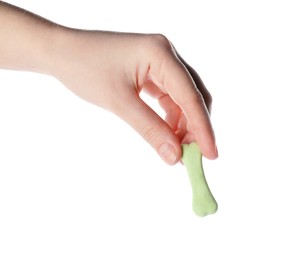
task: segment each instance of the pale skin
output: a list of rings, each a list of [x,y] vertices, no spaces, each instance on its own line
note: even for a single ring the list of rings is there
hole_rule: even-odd
[[[196,141],[203,155],[209,159],[215,159],[218,155],[214,133],[210,119],[211,96],[198,75],[179,55],[172,44],[165,36],[158,34],[144,34],[78,30],[59,25],[16,7],[0,1],[0,69],[31,71],[45,74],[56,78],[64,84],[70,90],[83,99],[114,113],[126,122],[144,138],[156,151],[166,163],[172,165],[180,161],[182,155],[181,144]],[[162,119],[139,97],[140,91],[144,91],[157,100],[166,113],[166,118]]]

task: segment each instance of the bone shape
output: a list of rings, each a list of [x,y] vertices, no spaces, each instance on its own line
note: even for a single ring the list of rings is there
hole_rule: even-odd
[[[217,210],[218,206],[216,201],[213,196],[208,186],[204,173],[202,163],[202,155],[197,143],[194,142],[189,144],[183,144],[182,147],[183,152],[182,159],[187,171],[189,176],[192,189],[192,193],[193,197],[192,202],[192,207],[195,214],[199,216],[203,217],[210,214],[214,214]]]

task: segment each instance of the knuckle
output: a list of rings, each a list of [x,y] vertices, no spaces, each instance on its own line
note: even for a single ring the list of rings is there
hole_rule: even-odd
[[[162,34],[155,34],[153,35],[154,39],[154,40],[158,45],[163,46],[170,46],[170,42],[166,36]]]
[[[196,104],[204,104],[205,102],[204,98],[200,91],[195,91],[195,92],[191,97],[191,103]]]
[[[142,136],[146,141],[150,143],[156,136],[156,132],[155,127],[151,124],[148,123],[148,124],[143,125],[143,126],[141,130],[141,134]]]
[[[151,50],[159,52],[162,51],[166,51],[169,49],[171,49],[171,44],[167,37],[165,35],[161,34],[149,34],[147,38],[148,45],[147,45]]]

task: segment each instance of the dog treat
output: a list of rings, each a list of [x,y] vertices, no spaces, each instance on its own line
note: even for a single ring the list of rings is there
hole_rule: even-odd
[[[194,142],[189,144],[183,144],[182,147],[183,153],[182,160],[187,170],[189,176],[192,189],[192,197],[193,195],[192,204],[193,210],[196,215],[203,217],[207,215],[212,214],[216,212],[218,207],[217,203],[212,194],[208,186],[204,173],[202,163],[202,155],[197,143]]]

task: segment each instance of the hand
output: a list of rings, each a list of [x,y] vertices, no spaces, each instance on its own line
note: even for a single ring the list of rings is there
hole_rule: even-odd
[[[214,134],[209,116],[209,112],[211,104],[211,97],[198,75],[179,55],[171,43],[163,35],[149,35],[94,31],[82,31],[63,28],[53,51],[54,61],[50,72],[73,92],[85,100],[111,111],[124,120],[138,132],[160,155],[170,165],[174,164],[180,160],[182,154],[181,143],[196,141],[205,157],[212,159],[217,158],[217,152]],[[160,105],[166,113],[165,121],[156,113],[139,97],[140,91],[145,91],[154,98],[158,99]]]

